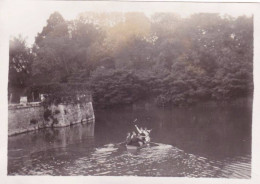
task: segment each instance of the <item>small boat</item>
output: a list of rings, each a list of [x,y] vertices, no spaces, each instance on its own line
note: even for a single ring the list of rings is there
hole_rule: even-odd
[[[134,151],[145,147],[149,144],[145,144],[141,146],[129,145],[126,144],[126,146],[127,150],[131,151],[132,149]]]
[[[126,142],[126,146],[127,150],[137,150],[147,146],[151,140],[150,137],[149,132],[150,134],[151,130],[144,129],[146,130],[140,129],[138,128],[136,124],[135,126],[137,130],[138,134],[137,137],[135,132],[134,131],[132,137],[130,133],[128,133],[128,134]]]
[[[146,136],[145,139],[145,143],[144,143],[140,141],[133,144],[132,144],[131,140],[129,144],[126,144],[127,151],[128,150],[137,150],[148,146],[150,141],[150,137],[148,136]]]

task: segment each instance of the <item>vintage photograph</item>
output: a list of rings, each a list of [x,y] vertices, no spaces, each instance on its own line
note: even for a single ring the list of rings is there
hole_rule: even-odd
[[[8,84],[8,129],[7,176],[127,176],[150,177],[217,178],[252,179],[252,110],[254,91],[253,63],[254,53],[254,14],[246,3],[209,3],[171,2],[67,1],[31,1],[27,2],[16,2],[9,6],[9,61]]]

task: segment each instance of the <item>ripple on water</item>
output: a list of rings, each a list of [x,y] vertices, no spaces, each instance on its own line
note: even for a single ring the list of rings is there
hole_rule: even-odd
[[[123,147],[118,147],[113,144],[109,144],[84,154],[82,154],[75,158],[68,160],[70,157],[68,150],[65,150],[67,154],[65,156],[59,153],[55,155],[55,150],[52,150],[52,154],[36,154],[23,160],[15,160],[16,165],[24,165],[17,172],[13,172],[12,176],[17,174],[22,175],[110,175],[115,176],[120,175],[153,176],[189,177],[217,177],[240,178],[250,178],[251,172],[251,157],[245,158],[244,157],[220,161],[209,160],[209,159],[186,153],[184,151],[170,145],[160,144],[142,149],[134,154],[130,153]]]
[[[251,178],[251,157],[249,156],[245,156],[247,157],[236,157],[231,159],[227,159],[223,162],[225,163],[222,169],[225,172],[220,173],[220,177],[235,178],[242,178],[247,179]]]

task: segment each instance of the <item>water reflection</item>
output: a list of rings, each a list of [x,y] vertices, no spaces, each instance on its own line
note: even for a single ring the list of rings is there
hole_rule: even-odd
[[[94,140],[94,128],[95,124],[75,124],[77,125],[61,128],[53,128],[41,129],[34,132],[30,132],[10,137],[9,136],[8,143],[8,159],[11,160],[14,156],[14,158],[25,157],[32,153],[36,152],[43,151],[54,148],[65,147],[70,144],[74,144],[79,143],[87,139],[88,144],[93,144]]]
[[[65,146],[70,143],[76,140],[81,140],[87,137],[93,137],[94,135],[94,128],[95,124],[87,124],[89,125],[83,124],[77,124],[75,125],[62,128],[51,128],[41,129],[37,131],[27,133],[16,136],[11,137],[10,141],[9,142],[9,148],[15,147],[15,146],[20,144],[19,141],[26,138],[26,142],[27,142],[33,146],[33,147],[39,145],[45,145],[43,144],[49,145],[50,142],[57,146],[61,146],[63,145]]]
[[[123,109],[113,109],[101,111],[96,111],[96,125],[84,125],[80,124],[64,128],[39,130],[38,132],[23,134],[9,138],[8,165],[8,175],[111,175],[115,176],[122,175],[153,176],[192,177],[215,177],[238,178],[250,178],[251,174],[251,108],[246,106],[233,106],[211,107],[200,106],[191,108],[161,109],[157,109],[151,106],[145,105],[143,107],[137,106],[133,108]],[[125,140],[126,132],[135,130],[133,120],[137,118],[138,122],[134,122],[140,126],[152,129],[152,141],[158,144],[153,144],[134,153],[130,153],[123,144],[116,144]]]

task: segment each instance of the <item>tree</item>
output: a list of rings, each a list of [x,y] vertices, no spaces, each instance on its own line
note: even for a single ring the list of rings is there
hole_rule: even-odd
[[[77,67],[75,71],[84,69],[87,73],[89,75],[91,71],[93,71],[97,66],[99,61],[103,59],[105,57],[107,57],[108,53],[105,48],[104,43],[105,34],[103,30],[98,28],[94,24],[90,23],[87,22],[81,19],[77,19],[71,22],[70,23],[70,34],[71,46],[70,46],[73,57],[73,61],[76,65],[77,62]]]
[[[91,70],[95,69],[95,62],[103,58],[102,52],[98,52],[98,48],[102,48],[102,42],[104,37],[102,31],[97,29],[93,24],[86,23],[83,21],[77,19],[69,22],[64,20],[62,16],[58,12],[52,13],[47,21],[47,25],[43,29],[41,33],[39,33],[35,40],[34,50],[37,56],[36,62],[34,64],[34,73],[39,82],[44,83],[56,82],[67,83],[72,75],[81,71],[86,72],[88,76]],[[48,76],[45,74],[48,73]]]
[[[33,61],[34,58],[30,48],[26,46],[26,41],[20,34],[20,36],[12,38],[9,42],[9,80],[8,85],[9,91],[9,95],[11,94],[19,96],[20,91],[24,89],[28,86],[30,85],[30,79],[32,75],[32,68],[31,68]],[[17,99],[13,98],[15,101],[19,99]]]
[[[202,13],[183,18],[175,14],[167,13],[157,13],[149,18],[142,13],[133,12],[129,13],[97,13],[89,12],[80,14],[77,18],[71,21],[64,20],[60,14],[56,12],[49,17],[46,25],[36,38],[34,48],[36,57],[33,67],[33,72],[40,83],[58,83],[71,84],[79,84],[91,85],[94,99],[96,104],[115,105],[135,102],[145,95],[157,100],[159,105],[184,105],[206,100],[229,100],[244,96],[252,95],[253,85],[253,18],[242,16],[237,18],[215,14]],[[149,94],[144,92],[149,90]]]
[[[141,99],[146,93],[146,86],[143,81],[140,80],[136,74],[128,70],[122,70],[108,69],[100,68],[93,72],[91,77],[90,84],[93,94],[94,104],[101,107],[109,107],[124,104],[130,104],[136,101]]]
[[[115,56],[118,52],[120,53],[127,45],[132,43],[132,42],[135,38],[142,39],[149,36],[150,34],[150,28],[151,26],[150,21],[147,16],[146,17],[144,13],[132,12],[128,12],[130,13],[125,13],[123,16],[123,21],[119,22],[113,26],[107,29],[107,40],[110,44],[111,50]]]
[[[70,74],[72,68],[70,65],[70,58],[70,42],[69,37],[68,26],[66,22],[61,15],[58,12],[52,13],[47,21],[47,25],[43,29],[41,33],[38,33],[37,37],[35,38],[34,51],[36,54],[36,59],[33,66],[34,75],[38,79],[38,83],[44,83],[52,81],[59,82],[66,81],[66,77]],[[48,75],[45,74],[48,73]]]

